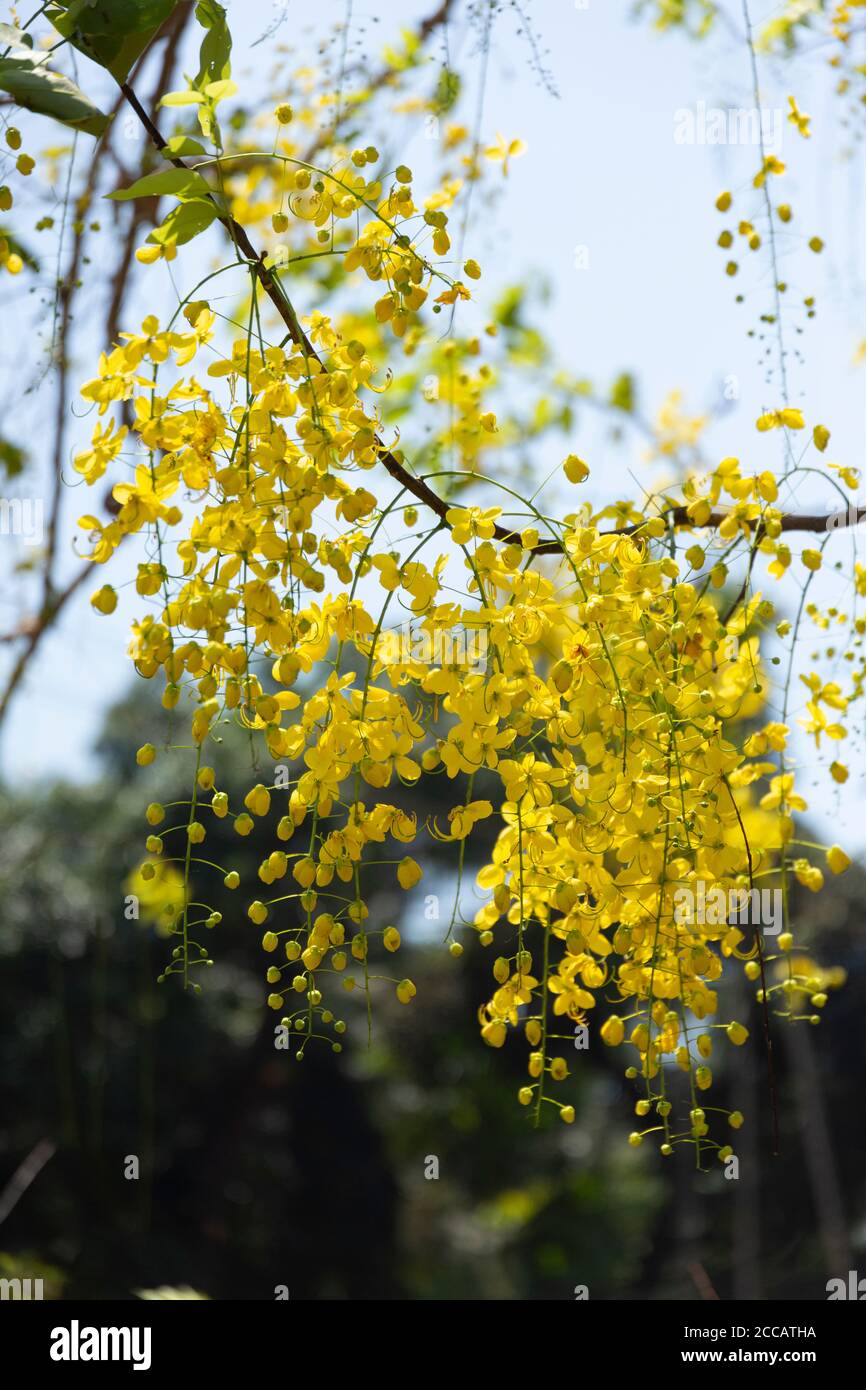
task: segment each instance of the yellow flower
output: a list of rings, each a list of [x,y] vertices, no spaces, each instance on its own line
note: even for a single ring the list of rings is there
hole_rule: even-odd
[[[575,484],[582,482],[588,477],[590,471],[588,465],[582,460],[575,455],[569,455],[562,466],[569,481]]]
[[[501,508],[493,507],[483,510],[477,506],[468,508],[449,508],[446,513],[446,519],[451,527],[454,542],[459,545],[465,544],[472,538],[491,538],[495,532],[496,519],[501,513]]]
[[[837,874],[843,873],[850,867],[851,861],[845,852],[837,845],[833,845],[828,850],[826,856],[826,862],[832,873]]]
[[[621,1043],[624,1035],[624,1029],[622,1021],[617,1015],[611,1015],[606,1019],[604,1024],[600,1027],[600,1035],[604,1043],[609,1046],[616,1046]]]
[[[527,146],[523,139],[516,138],[508,141],[501,133],[497,133],[497,139],[496,144],[485,148],[484,153],[487,158],[494,162],[501,162],[504,176],[508,174],[510,160],[518,157],[525,153]]]
[[[408,979],[404,979],[396,986],[396,994],[399,1001],[403,1004],[409,1004],[415,996],[417,992],[416,987],[412,981]]]
[[[800,600],[780,468],[728,455],[697,473],[707,421],[671,392],[651,422],[650,452],[669,476],[557,515],[562,476],[544,493],[543,447],[593,389],[552,369],[544,339],[525,324],[518,299],[508,295],[486,324],[440,311],[466,301],[481,269],[470,259],[454,279],[454,206],[487,158],[509,172],[521,141],[469,150],[467,129],[445,130],[444,148],[461,147],[446,176],[423,185],[406,166],[378,171],[379,152],[356,135],[317,171],[296,161],[334,103],[306,73],[292,87],[297,111],[277,105],[277,156],[236,165],[227,194],[239,225],[264,232],[263,264],[316,275],[326,299],[301,321],[279,294],[284,329],[263,336],[256,321],[202,352],[230,323],[183,286],[180,311],[163,327],[153,315],[107,346],[81,392],[99,416],[74,468],[100,498],[82,523],[89,559],[103,565],[132,536],[130,598],[141,600],[128,647],[137,674],[158,682],[174,756],[188,759],[187,791],[148,806],[142,883],[152,886],[162,863],[185,866],[169,908],[195,903],[191,939],[173,932],[167,975],[200,963],[200,933],[219,924],[207,894],[241,884],[225,854],[183,855],[215,826],[256,842],[253,869],[268,898],[245,909],[261,937],[268,1006],[291,1013],[301,1057],[323,1033],[343,1033],[328,992],[365,984],[371,1009],[384,977],[408,1005],[416,985],[390,978],[386,958],[400,946],[400,930],[376,918],[375,890],[392,863],[401,889],[421,883],[423,852],[403,853],[428,833],[458,878],[471,862],[479,890],[473,924],[494,976],[477,1018],[483,1044],[501,1049],[512,1031],[528,1053],[524,1106],[572,1083],[552,1044],[602,1008],[604,1045],[626,1044],[647,1136],[727,1152],[724,1110],[669,1099],[664,1077],[671,1064],[707,1091],[716,1029],[740,1046],[747,1030],[717,1020],[729,970],[760,980],[754,946],[738,909],[785,864],[798,883],[818,892],[824,873],[798,853],[805,802],[787,756],[792,724],[777,722],[787,662],[773,654],[774,604],[753,589],[761,569],[798,591],[775,630],[781,640],[815,631],[844,680],[799,664],[806,702],[800,723],[816,741],[841,742],[866,681],[860,650],[866,619],[838,610],[817,581]],[[824,1007],[830,977],[800,965],[789,932],[779,938],[784,973],[771,975],[773,1010],[796,1019]],[[219,760],[231,738],[241,739],[260,780],[230,805]],[[743,217],[727,219],[719,243],[766,253],[765,233]],[[757,432],[804,430],[804,412],[785,405],[759,415]],[[455,783],[437,822],[423,780],[433,775]],[[633,414],[635,387],[627,374],[615,381],[609,401]],[[193,101],[206,135],[223,82]],[[142,258],[186,256],[169,230]],[[424,399],[422,450],[409,457],[416,397]],[[590,475],[584,459],[569,453],[561,471],[576,486]],[[408,88],[392,117],[433,110]],[[766,157],[756,186],[785,172],[778,158]],[[822,564],[819,537],[801,553],[808,572]],[[830,477],[853,489],[856,470],[828,463]],[[832,845],[825,872],[847,868],[847,855]],[[117,603],[108,583],[93,596],[99,612]],[[855,598],[866,597],[866,566],[854,563]],[[198,213],[182,194],[170,224]],[[827,426],[813,426],[818,454],[830,444]],[[792,122],[806,135],[809,120],[790,102]],[[849,771],[833,762],[829,773],[841,787]],[[146,743],[136,757],[146,767],[157,753]],[[554,1103],[569,1124],[575,1107]]]
[[[761,415],[756,422],[757,429],[762,432],[781,427],[797,430],[804,428],[805,423],[802,412],[795,408],[786,408],[768,412]]]
[[[818,424],[813,428],[813,440],[817,449],[821,452],[824,452],[830,439],[830,432],[825,426]]]
[[[799,134],[805,138],[809,138],[811,133],[809,127],[810,117],[799,110],[796,100],[793,96],[789,96],[788,100],[790,108],[788,119],[797,129]]]
[[[91,606],[97,611],[106,615],[111,613],[117,608],[117,593],[111,585],[104,585],[91,596]]]
[[[414,859],[407,856],[398,864],[397,876],[401,887],[405,890],[409,890],[419,882],[423,876],[423,871]]]

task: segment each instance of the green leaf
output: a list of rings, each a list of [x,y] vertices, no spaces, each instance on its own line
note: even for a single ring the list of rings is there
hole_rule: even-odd
[[[207,229],[217,216],[217,208],[213,202],[196,200],[182,204],[172,210],[162,224],[148,235],[147,241],[160,245],[172,244],[181,245],[191,240]]]
[[[461,79],[459,73],[443,67],[440,74],[436,90],[435,102],[439,114],[444,114],[451,110],[459,99],[461,88]]]
[[[0,468],[5,474],[6,478],[10,479],[20,474],[24,469],[27,459],[27,455],[23,449],[6,438],[0,437]]]
[[[160,106],[167,107],[201,104],[205,102],[205,97],[199,92],[191,90],[183,90],[165,94],[160,100]]]
[[[10,252],[18,254],[24,264],[30,269],[36,272],[40,271],[40,263],[38,259],[18,238],[14,231],[4,225],[0,225],[0,236],[5,241]]]
[[[634,379],[630,373],[624,372],[616,379],[611,388],[610,397],[610,405],[628,414],[633,413],[636,407]]]
[[[198,198],[210,196],[210,186],[195,170],[171,168],[144,176],[125,189],[116,190],[107,196],[110,200],[125,201],[137,198],[154,197],[171,194],[179,198]]]
[[[18,105],[37,114],[49,116],[72,128],[96,136],[101,135],[110,121],[68,77],[47,67],[47,55],[33,55],[25,45],[14,45],[12,51],[15,56],[0,59],[0,90],[7,92]]]
[[[236,83],[230,79],[224,79],[207,83],[203,90],[204,94],[210,102],[217,103],[236,93],[238,89]]]
[[[170,138],[167,142],[165,149],[170,156],[177,158],[192,156],[203,156],[207,153],[205,147],[197,140],[187,135],[178,135]]]
[[[20,49],[33,50],[33,40],[32,35],[14,26],[0,22],[0,45],[5,49]],[[5,53],[4,57],[15,56],[21,56],[17,53]]]
[[[57,30],[83,53],[108,70],[119,83],[124,82],[131,68],[174,9],[178,0],[72,0],[72,3],[56,3],[48,6],[47,16]]]
[[[225,9],[214,0],[200,0],[195,12],[196,20],[206,31],[200,50],[200,67],[195,83],[196,87],[202,87],[206,81],[218,81],[229,77],[231,72],[230,56],[232,44],[232,39],[227,25]]]

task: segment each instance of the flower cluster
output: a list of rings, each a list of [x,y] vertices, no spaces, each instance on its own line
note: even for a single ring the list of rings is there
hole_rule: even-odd
[[[637,1083],[635,1146],[651,1135],[666,1155],[680,1142],[728,1159],[741,1113],[721,1111],[721,1134],[702,1098],[712,1084],[714,1048],[746,1043],[747,1027],[724,1014],[720,986],[727,962],[739,962],[768,1014],[815,1021],[838,977],[794,950],[788,886],[821,887],[823,873],[798,836],[796,816],[807,808],[788,754],[787,684],[781,718],[767,705],[774,678],[761,648],[777,611],[749,582],[756,563],[779,582],[792,564],[776,472],[727,457],[640,506],[629,500],[548,517],[478,463],[499,425],[489,397],[495,377],[477,342],[449,334],[436,348],[448,421],[437,440],[468,499],[442,470],[422,478],[386,429],[386,343],[411,358],[429,333],[425,313],[456,312],[481,270],[468,259],[458,280],[447,271],[449,182],[419,204],[406,166],[385,173],[376,146],[341,150],[326,168],[314,167],[285,132],[296,113],[281,104],[271,173],[244,174],[245,154],[200,162],[195,178],[220,165],[220,193],[202,191],[188,167],[170,178],[181,210],[200,204],[233,233],[266,216],[290,252],[239,264],[250,285],[243,330],[227,349],[217,340],[214,302],[196,285],[165,329],[151,316],[108,348],[82,394],[99,412],[91,442],[74,463],[87,484],[112,477],[112,517],[83,516],[93,562],[103,565],[129,536],[147,537],[134,584],[147,609],[134,624],[129,652],[140,676],[162,680],[162,705],[188,714],[194,767],[183,818],[169,825],[167,808],[151,803],[142,879],[168,907],[172,954],[163,976],[189,977],[211,958],[197,931],[221,921],[205,900],[208,873],[245,892],[246,918],[263,932],[268,1003],[303,1049],[320,1035],[340,1049],[333,985],[371,995],[382,979],[409,1005],[417,987],[384,964],[401,947],[399,928],[370,916],[370,885],[387,873],[408,894],[421,882],[422,834],[454,845],[460,870],[477,825],[496,821],[495,847],[476,877],[485,900],[471,923],[462,919],[459,892],[447,940],[457,956],[469,931],[493,953],[491,995],[478,1009],[481,1039],[495,1049],[521,1031],[528,1047],[527,1076],[517,1098],[540,1119],[548,1106],[570,1124],[566,1052],[580,1028],[629,1051],[626,1075]],[[320,245],[351,283],[374,286],[367,315],[296,315],[278,270]],[[848,689],[810,673],[805,728],[819,746],[844,740],[846,710],[863,692],[863,660]],[[215,820],[271,836],[254,886],[202,850]],[[220,788],[219,747],[227,725],[242,727],[261,761],[240,804]],[[759,921],[696,908],[712,892],[732,903],[777,886],[784,900],[784,930],[767,945]],[[446,825],[424,824],[398,793],[435,776],[455,786]],[[657,456],[696,451],[702,420],[689,422],[674,401],[658,431]],[[804,416],[784,399],[756,420],[756,446],[806,430]],[[482,637],[480,662],[442,656],[458,628]],[[141,259],[152,262],[182,243],[170,214]],[[591,476],[587,463],[569,454],[556,484],[566,494]],[[522,146],[502,140],[485,153],[505,171]],[[760,193],[784,168],[767,156],[752,183]],[[823,547],[802,550],[805,588],[821,565]],[[736,561],[747,562],[746,581],[732,602],[726,588]],[[92,595],[97,611],[112,612],[117,596],[107,583]],[[426,643],[393,640],[405,614]],[[841,847],[828,847],[825,865],[836,874],[849,865]],[[736,233],[756,252],[762,237],[744,220]],[[822,457],[830,432],[816,423],[810,441]],[[282,318],[275,335],[264,318],[265,295]],[[687,1076],[685,1112],[678,1108],[677,1070]],[[808,120],[792,102],[791,120],[808,137]],[[841,615],[804,609],[818,626]],[[137,760],[149,764],[158,750],[145,743]]]

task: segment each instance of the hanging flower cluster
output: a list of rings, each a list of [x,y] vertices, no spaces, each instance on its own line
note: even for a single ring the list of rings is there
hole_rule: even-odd
[[[635,1147],[650,1137],[666,1155],[682,1142],[726,1160],[743,1115],[708,1104],[715,1056],[748,1040],[745,1024],[723,1013],[720,985],[729,961],[754,985],[766,1019],[815,1020],[841,976],[794,949],[789,898],[793,882],[817,892],[824,876],[795,819],[808,808],[788,753],[791,676],[781,685],[761,647],[772,627],[783,641],[805,622],[864,633],[864,621],[806,601],[832,531],[799,553],[803,596],[795,628],[752,586],[753,572],[781,582],[794,561],[777,472],[728,456],[640,503],[619,499],[596,512],[579,491],[591,469],[570,453],[552,487],[569,501],[552,517],[484,462],[499,435],[495,372],[477,336],[459,337],[453,320],[482,274],[474,258],[456,269],[448,215],[465,183],[479,182],[482,157],[504,177],[525,146],[514,137],[475,147],[422,199],[407,165],[386,169],[376,144],[348,145],[314,124],[313,105],[278,104],[273,149],[225,146],[217,108],[234,93],[224,11],[213,3],[196,10],[207,31],[199,75],[162,105],[194,109],[203,143],[188,130],[165,140],[139,110],[166,165],[112,197],[173,198],[170,212],[137,251],[143,265],[182,258],[181,248],[212,227],[228,231],[235,259],[192,286],[165,327],[152,315],[108,345],[81,394],[97,414],[90,444],[74,462],[87,485],[111,480],[111,517],[82,516],[91,561],[103,566],[129,537],[143,537],[134,585],[143,602],[129,645],[135,668],[189,724],[190,795],[182,804],[147,806],[146,856],[136,876],[150,911],[168,908],[170,955],[162,975],[198,991],[195,972],[212,962],[206,933],[222,921],[207,895],[217,874],[260,935],[267,1002],[303,1049],[322,1036],[340,1050],[339,991],[390,989],[408,1006],[417,986],[390,963],[402,945],[398,928],[376,919],[368,904],[386,875],[409,895],[421,884],[424,836],[453,845],[459,880],[477,826],[497,826],[493,851],[476,876],[484,900],[471,923],[462,919],[459,889],[447,940],[457,956],[469,931],[491,952],[491,993],[478,1007],[481,1040],[496,1049],[521,1032],[529,1054],[519,1104],[573,1123],[566,1056],[580,1032],[626,1051],[626,1075],[637,1084]],[[808,426],[787,395],[774,229],[792,220],[787,203],[771,208],[769,188],[785,167],[765,152],[747,195],[760,205],[735,231],[755,253],[769,237],[776,306],[761,322],[779,342],[780,400],[758,417],[750,454],[783,439],[788,480],[802,465],[791,444]],[[423,370],[394,381],[389,366],[394,354],[434,366],[432,399],[440,410],[427,474],[403,452],[385,404],[420,387]],[[819,749],[844,742],[848,707],[863,696],[864,660],[851,649],[849,684],[808,672],[805,729]],[[366,308],[298,316],[287,288],[293,266],[320,258],[335,287],[363,285]],[[207,851],[215,820],[271,845],[252,884]],[[702,419],[689,420],[673,396],[654,436],[654,458],[698,457]],[[245,730],[258,768],[239,802],[222,787],[221,744],[227,725]],[[246,298],[226,349],[216,276],[241,275]],[[445,823],[423,817],[425,777],[454,786]],[[657,5],[658,23],[710,22],[715,7]],[[844,498],[859,482],[853,470],[829,464],[824,473]],[[821,471],[830,431],[816,422],[806,437]],[[113,612],[118,594],[105,582],[91,596],[97,612]],[[822,847],[830,873],[845,871],[848,856],[839,846]],[[456,124],[441,139],[449,158],[468,138]],[[789,120],[808,139],[810,122],[791,97]],[[629,411],[630,380],[620,379],[611,404]],[[249,228],[267,231],[266,254],[252,247]],[[137,751],[141,766],[161,755],[149,742]],[[856,596],[866,595],[866,571],[855,567]],[[842,785],[848,766],[835,758],[829,772]],[[514,304],[498,320],[514,332]]]
[[[319,314],[307,325],[309,347],[268,346],[252,332],[197,376],[181,375],[160,395],[158,368],[193,365],[213,332],[212,309],[196,300],[185,307],[189,331],[163,330],[151,319],[101,359],[99,374],[82,392],[105,413],[110,402],[134,399],[134,426],[150,460],[113,488],[118,513],[107,525],[85,516],[96,561],[105,562],[124,537],[147,529],[161,558],[139,564],[136,588],[158,604],[134,626],[130,653],[141,676],[163,678],[163,705],[189,707],[196,770],[185,822],[166,827],[163,807],[148,807],[150,872],[164,855],[182,863],[187,890],[174,927],[178,941],[165,974],[184,978],[208,956],[198,928],[215,925],[213,911],[190,905],[189,874],[204,865],[209,821],[229,817],[242,837],[261,819],[273,828],[274,845],[247,891],[246,914],[263,932],[270,1006],[306,1040],[332,1024],[334,978],[371,990],[370,960],[401,945],[396,928],[370,920],[364,884],[388,871],[409,892],[422,876],[409,848],[420,833],[417,816],[387,802],[387,787],[442,775],[455,783],[455,806],[439,838],[463,842],[494,805],[473,795],[473,779],[486,772],[499,782],[501,831],[478,885],[491,895],[474,920],[483,945],[498,944],[492,994],[480,1013],[482,1038],[495,1048],[520,1026],[531,1050],[521,1104],[553,1103],[568,1123],[575,1111],[559,1094],[568,1073],[563,1046],[590,1017],[605,1043],[628,1045],[645,1091],[637,1112],[665,1149],[684,1137],[731,1152],[723,1138],[711,1137],[701,1098],[710,1085],[713,1038],[740,1045],[748,1035],[740,1022],[716,1019],[724,958],[744,958],[749,977],[764,972],[759,929],[699,908],[715,891],[747,903],[795,838],[793,814],[806,804],[767,753],[784,751],[789,728],[775,720],[737,740],[737,723],[760,714],[764,687],[757,630],[773,616],[773,604],[756,596],[724,620],[712,592],[725,577],[697,543],[675,559],[667,520],[629,510],[628,524],[614,533],[568,518],[498,535],[500,507],[452,507],[434,526],[466,569],[466,601],[453,601],[446,554],[425,561],[431,531],[395,552],[381,538],[405,499],[403,490],[385,504],[371,490],[382,472],[377,421],[362,399],[374,373],[366,353]],[[728,508],[714,529],[728,549],[760,529],[768,547],[781,525],[770,474],[744,475],[736,459],[725,459],[704,494],[684,503],[684,526],[707,526],[722,497]],[[280,775],[257,781],[237,807],[219,787],[214,737],[227,718],[251,731]],[[127,450],[127,433],[99,423],[75,467],[92,483]],[[761,993],[788,1016],[810,987],[808,975],[790,970]],[[684,1128],[667,1098],[666,1058],[688,1072],[693,1100]],[[483,637],[482,663],[440,657],[456,626]],[[429,642],[404,644],[387,619],[405,607]],[[841,713],[847,703],[838,690],[813,689],[814,722],[828,699]],[[821,871],[796,858],[790,868],[812,888]],[[587,476],[586,464],[570,456],[563,469],[574,486]],[[764,776],[770,788],[756,809],[747,790]],[[416,994],[412,981],[391,980],[405,1004]],[[547,563],[539,552],[542,530],[559,558]],[[94,606],[110,610],[114,592],[103,586]],[[361,676],[345,668],[349,651],[361,658]],[[836,871],[848,861],[834,848],[828,862]],[[791,962],[787,929],[776,943]]]

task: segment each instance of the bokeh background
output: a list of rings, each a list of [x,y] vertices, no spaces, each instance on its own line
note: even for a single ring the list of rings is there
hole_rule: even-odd
[[[570,1299],[581,1284],[593,1299],[824,1298],[826,1282],[862,1262],[866,1125],[862,1096],[866,962],[862,921],[863,873],[856,869],[793,908],[800,938],[849,974],[816,1028],[775,1027],[774,1048],[781,1128],[779,1157],[772,1157],[772,1122],[760,1021],[744,995],[739,1004],[753,1038],[716,1068],[715,1104],[738,1104],[749,1117],[737,1140],[741,1177],[726,1182],[721,1165],[697,1173],[686,1149],[665,1163],[648,1144],[636,1152],[624,1143],[633,1091],[616,1053],[591,1047],[569,1058],[576,1123],[535,1131],[515,1097],[526,1067],[521,1038],[495,1053],[480,1042],[475,1016],[489,981],[490,953],[470,939],[460,961],[445,950],[451,867],[428,852],[425,881],[407,895],[386,887],[370,899],[371,920],[396,922],[404,933],[401,968],[420,985],[417,999],[404,1010],[387,990],[377,996],[370,1044],[363,1004],[346,995],[344,1052],[310,1046],[302,1062],[274,1046],[275,1015],[265,1008],[260,938],[228,891],[212,900],[224,915],[202,995],[196,999],[155,980],[171,949],[151,920],[125,921],[121,908],[141,842],[142,779],[130,771],[143,734],[160,742],[166,713],[138,692],[109,712],[98,746],[99,775],[91,782],[5,796],[0,820],[2,1081],[0,1091],[3,1178],[48,1142],[57,1148],[0,1226],[5,1270],[42,1271],[56,1295],[105,1300],[168,1284],[225,1299],[270,1299],[281,1284],[297,1299]],[[250,839],[223,845],[218,831],[208,836],[214,859],[231,858],[249,883],[271,842],[260,821]],[[156,765],[148,771],[145,797],[169,802],[185,791]],[[239,748],[228,788],[240,795],[249,775]],[[441,888],[442,921],[430,920],[432,892]],[[141,1161],[138,1181],[124,1177],[131,1154]],[[448,813],[451,792],[442,778],[442,804],[428,812]]]
[[[737,1140],[740,1180],[695,1170],[686,1150],[668,1161],[625,1144],[633,1095],[617,1052],[575,1050],[570,1084],[576,1124],[535,1131],[516,1099],[526,1059],[520,1040],[495,1053],[481,1044],[475,1015],[488,990],[490,957],[468,933],[460,961],[443,946],[456,882],[451,851],[427,842],[423,883],[407,895],[382,886],[370,914],[402,930],[404,971],[420,985],[411,1010],[381,994],[369,1038],[363,1004],[346,995],[344,1052],[310,1048],[302,1062],[274,1047],[275,1016],[264,1007],[263,956],[238,896],[222,890],[214,964],[197,999],[156,981],[171,949],[145,902],[138,922],[123,915],[144,838],[143,806],[185,795],[168,761],[137,770],[134,748],[172,739],[165,712],[124,664],[124,628],[136,606],[133,593],[107,621],[94,618],[83,593],[41,647],[11,707],[0,749],[0,1275],[43,1275],[51,1297],[119,1299],[165,1285],[220,1299],[269,1299],[283,1285],[294,1299],[571,1299],[585,1285],[591,1299],[826,1298],[825,1284],[866,1260],[864,872],[858,868],[793,902],[797,938],[822,962],[848,972],[818,1027],[773,1029],[781,1140],[776,1157],[760,1018],[749,1017],[753,1041],[716,1067],[718,1104],[736,1103],[749,1117]],[[498,287],[522,280],[543,300],[544,330],[567,369],[612,383],[628,370],[648,415],[677,387],[690,406],[711,416],[708,448],[731,452],[730,438],[766,404],[767,382],[714,254],[716,191],[741,176],[754,152],[677,146],[671,137],[675,110],[702,101],[743,105],[750,77],[735,35],[710,47],[676,36],[656,39],[624,3],[544,3],[531,7],[543,74],[510,5],[488,69],[483,128],[529,141],[472,247]],[[832,420],[843,462],[860,462],[864,394],[852,357],[862,326],[862,240],[849,233],[863,166],[858,131],[845,130],[816,63],[798,73],[800,105],[825,115],[796,175],[805,220],[819,219],[831,248],[822,277],[822,318],[798,367],[797,386],[816,417]],[[44,424],[53,397],[38,347],[45,302],[26,285],[14,286],[7,310],[20,330],[2,341],[4,429],[28,451],[31,480],[50,469]],[[618,423],[589,410],[568,420],[568,447],[604,457],[598,483],[623,496],[648,475],[644,443],[626,413]],[[230,5],[240,72],[266,61],[260,39],[274,22],[299,63],[345,20],[345,7],[328,2],[319,21],[295,25],[292,6]],[[856,734],[845,798],[815,770],[811,836],[866,848],[866,818],[851,813],[862,790],[862,736]],[[29,577],[12,539],[2,538],[4,621],[27,605]],[[370,48],[426,10],[388,1],[356,19]],[[97,318],[83,314],[74,342],[74,378],[85,380],[101,346]],[[272,843],[260,826],[230,854],[248,883]],[[226,747],[221,783],[235,796],[250,783],[244,746]],[[471,26],[451,33],[465,60],[467,108],[481,57]],[[792,77],[782,57],[764,64],[769,100],[783,103]],[[445,815],[452,804],[448,783],[426,780],[426,803],[422,815]],[[465,872],[467,907],[486,844],[479,842]],[[61,563],[74,568],[71,536],[78,498],[71,504]],[[755,1008],[735,978],[726,987],[745,1016]],[[743,383],[737,402],[724,402],[721,383],[733,374]],[[589,248],[588,268],[576,269],[576,247]],[[556,452],[537,460],[540,473],[556,466]],[[754,5],[756,23],[777,7]],[[408,162],[424,160],[421,136]],[[219,861],[219,830],[207,842]],[[139,1178],[123,1176],[135,1155]]]

